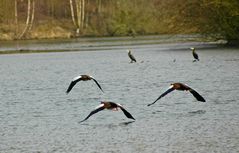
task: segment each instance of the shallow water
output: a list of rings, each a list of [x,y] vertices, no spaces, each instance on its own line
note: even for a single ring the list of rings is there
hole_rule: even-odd
[[[181,152],[239,152],[239,93],[239,54],[238,49],[211,48],[200,43],[184,43],[182,44],[171,44],[131,45],[132,51],[138,62],[133,64],[129,63],[125,46],[118,46],[112,50],[108,47],[100,47],[100,51],[28,54],[0,55],[0,99],[0,152],[108,152],[113,153],[138,152]],[[120,103],[136,118],[135,122],[125,117],[122,112],[103,111],[96,114],[81,124],[77,123],[86,117],[90,111],[98,105],[100,100],[107,100]],[[197,102],[191,94],[186,92],[175,91],[166,96],[150,107],[146,105],[152,102],[163,92],[167,89],[172,82],[184,82],[200,93],[208,101],[204,103]],[[67,96],[65,92],[72,78],[80,74],[89,74],[95,77],[101,85],[105,93],[101,92],[93,81],[79,82]],[[192,62],[191,50],[187,49],[192,45],[201,47],[197,51],[200,58],[200,62]]]

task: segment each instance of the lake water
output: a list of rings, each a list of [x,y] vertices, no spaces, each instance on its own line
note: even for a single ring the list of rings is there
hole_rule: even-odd
[[[221,48],[213,44],[192,42],[164,44],[152,42],[142,44],[137,41],[124,43],[119,39],[116,44],[111,45],[109,37],[106,41],[107,45],[101,45],[104,41],[86,40],[78,45],[76,39],[72,50],[92,50],[81,52],[41,53],[29,54],[0,55],[0,135],[0,152],[7,153],[23,152],[36,153],[70,152],[99,153],[105,152],[110,153],[154,153],[165,152],[172,153],[197,152],[201,153],[210,152],[235,153],[239,151],[239,50],[235,48]],[[105,110],[94,115],[81,124],[77,123],[86,117],[102,100],[106,100],[120,103],[135,117],[135,122],[125,117],[121,111],[116,112]],[[174,82],[184,82],[197,91],[206,99],[206,103],[199,102],[188,92],[175,91],[169,94],[150,107],[146,105],[152,102]],[[94,76],[106,92],[102,93],[93,81],[79,82],[67,96],[65,92],[72,78],[81,74],[88,74]],[[193,58],[191,52],[188,48],[192,46],[196,47],[200,58],[200,62],[192,62]],[[126,48],[131,49],[138,62],[132,64],[127,56]],[[55,46],[66,48],[72,45],[67,42]],[[50,44],[42,44],[38,46],[49,48],[55,48]],[[12,48],[11,44],[3,49]],[[157,41],[157,37],[149,41]],[[87,48],[82,49],[83,45]]]

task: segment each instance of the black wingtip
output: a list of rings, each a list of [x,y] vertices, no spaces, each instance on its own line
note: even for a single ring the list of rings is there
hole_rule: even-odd
[[[127,117],[135,121],[136,119],[131,115],[132,116],[129,116]]]
[[[154,101],[154,102],[147,105],[148,106],[150,106],[156,103],[161,97],[159,97],[159,98]]]
[[[81,120],[83,121],[79,121],[78,123],[80,124],[86,120]]]
[[[132,115],[128,118],[135,120],[136,120]]]
[[[195,91],[196,90],[191,89],[190,91],[197,100],[201,102],[206,102],[206,101],[200,94]]]
[[[88,119],[85,119],[78,122],[80,124]]]

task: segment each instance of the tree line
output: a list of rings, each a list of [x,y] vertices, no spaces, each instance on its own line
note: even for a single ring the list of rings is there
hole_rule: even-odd
[[[26,39],[46,37],[60,37],[61,35],[65,37],[92,36],[117,36],[155,34],[174,34],[197,33],[208,34],[229,40],[239,40],[239,0],[153,0],[147,1],[149,0],[0,0],[0,35],[15,39]]]

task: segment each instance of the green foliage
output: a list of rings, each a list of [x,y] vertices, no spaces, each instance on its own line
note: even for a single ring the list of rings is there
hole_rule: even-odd
[[[237,0],[223,0],[225,1],[219,0],[205,0],[203,4],[203,8],[204,12],[203,16],[205,16],[205,21],[199,24],[204,24],[207,26],[201,26],[202,31],[209,33],[212,33],[219,34],[223,37],[229,41],[238,41],[239,43],[239,1]]]

